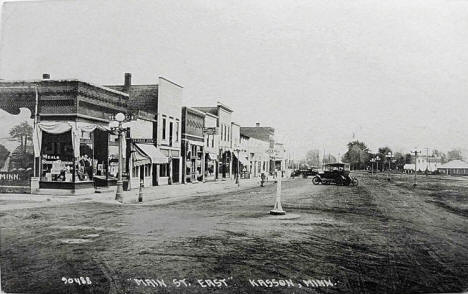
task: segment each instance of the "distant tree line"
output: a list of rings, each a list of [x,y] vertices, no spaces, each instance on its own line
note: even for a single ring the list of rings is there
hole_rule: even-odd
[[[366,169],[371,167],[372,165],[379,170],[386,170],[390,167],[392,169],[403,169],[405,164],[414,163],[413,156],[409,153],[393,152],[388,146],[378,148],[378,152],[375,154],[371,153],[365,143],[355,140],[347,144],[348,149],[342,158],[342,161],[350,164],[351,169]],[[443,163],[453,160],[463,160],[462,151],[459,149],[454,149],[447,152],[446,154],[438,150],[434,150],[428,155],[432,156],[439,157]],[[424,156],[427,154],[420,154]]]

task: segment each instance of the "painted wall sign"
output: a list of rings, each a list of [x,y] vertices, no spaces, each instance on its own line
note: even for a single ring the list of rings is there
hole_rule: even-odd
[[[4,171],[0,172],[0,186],[28,186],[30,183],[31,172],[29,171],[15,171],[3,172]]]

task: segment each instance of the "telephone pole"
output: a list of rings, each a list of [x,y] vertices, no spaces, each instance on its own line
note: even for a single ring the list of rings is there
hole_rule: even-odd
[[[415,157],[415,167],[414,182],[413,186],[415,187],[417,184],[417,157],[419,153],[420,155],[421,151],[419,151],[416,150],[411,152],[412,153],[414,153]]]

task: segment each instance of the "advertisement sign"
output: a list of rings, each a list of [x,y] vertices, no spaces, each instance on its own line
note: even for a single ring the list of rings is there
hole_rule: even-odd
[[[217,134],[217,127],[209,127],[207,128],[203,128],[203,133],[209,135],[213,135]]]
[[[31,171],[24,171],[6,172],[0,171],[0,186],[26,186],[30,185],[30,183]]]

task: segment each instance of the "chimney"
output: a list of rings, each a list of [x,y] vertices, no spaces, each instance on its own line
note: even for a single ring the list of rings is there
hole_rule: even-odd
[[[130,88],[131,84],[131,73],[125,73],[124,82],[124,89],[127,90]]]
[[[258,121],[256,124],[256,127],[260,127],[260,123]]]
[[[42,78],[42,79],[46,80],[50,79],[50,74],[46,73],[43,73]]]

